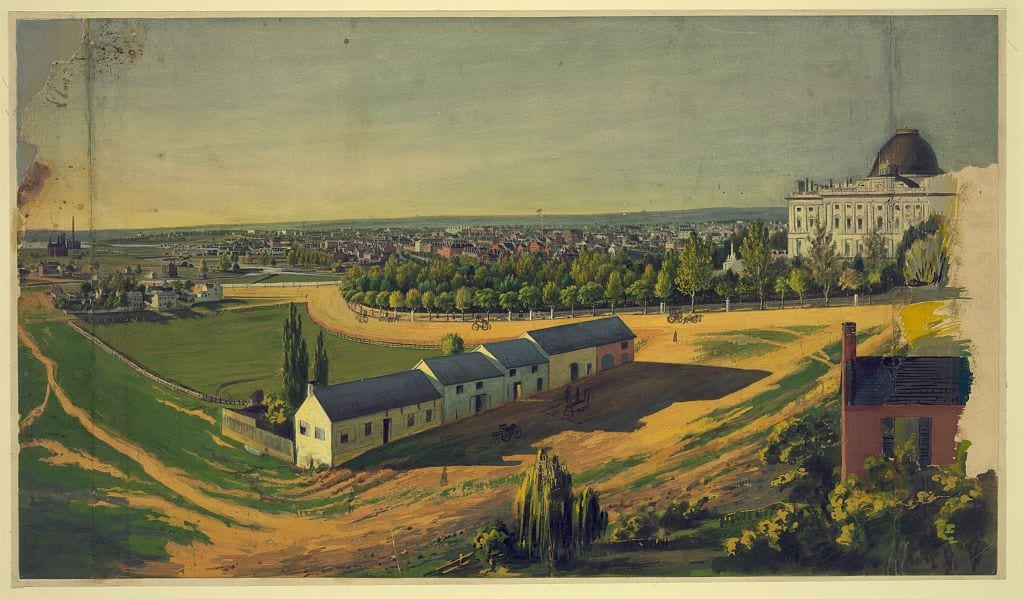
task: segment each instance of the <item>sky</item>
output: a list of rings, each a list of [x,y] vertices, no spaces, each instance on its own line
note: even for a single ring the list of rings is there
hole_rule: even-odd
[[[84,50],[82,21],[18,21],[18,177],[36,160],[48,170],[22,209],[28,228],[68,228],[72,214],[81,228],[127,228],[430,215],[577,214],[731,206],[780,206],[797,179],[865,177],[877,151],[897,127],[916,127],[930,141],[945,171],[996,162],[998,133],[997,22],[993,16],[865,17],[687,17],[493,18],[290,18],[90,21],[86,27],[93,46]]]

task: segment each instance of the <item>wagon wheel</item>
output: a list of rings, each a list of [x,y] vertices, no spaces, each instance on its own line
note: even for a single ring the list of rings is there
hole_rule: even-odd
[[[493,440],[497,440],[499,437],[500,433],[498,432],[492,432],[488,434],[492,439]]]
[[[480,329],[480,324],[476,322],[474,322],[471,326],[472,330],[477,331]]]
[[[517,439],[521,438],[522,434],[520,427],[517,427],[519,426],[514,424],[510,426],[510,428],[511,432],[515,439]]]
[[[483,322],[481,326],[482,330],[490,330],[491,326],[489,322]]]
[[[502,442],[510,442],[512,438],[512,433],[508,430],[507,429],[503,429],[500,434]]]

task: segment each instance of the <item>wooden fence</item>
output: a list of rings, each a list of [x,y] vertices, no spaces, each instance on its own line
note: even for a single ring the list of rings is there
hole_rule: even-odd
[[[446,563],[425,574],[425,576],[443,576],[457,571],[469,565],[475,561],[473,553],[462,554],[460,551],[459,557]]]
[[[417,344],[376,340],[353,336],[330,329],[327,325],[319,320],[312,312],[308,312],[311,319],[323,330],[329,334],[346,340],[355,342],[386,347],[417,349],[421,349],[440,350],[440,344]]]
[[[294,443],[289,439],[257,427],[253,418],[237,413],[230,409],[224,408],[222,412],[222,432],[225,436],[240,442],[257,451],[286,461],[294,464]]]
[[[742,510],[721,515],[719,518],[719,526],[724,527],[734,524],[743,524],[752,523],[769,518],[773,514],[779,509],[780,505],[775,504],[763,508],[748,510]]]
[[[224,288],[236,288],[259,287],[312,287],[334,285],[340,285],[340,278],[339,280],[321,281],[293,282],[280,282],[276,283],[272,282],[266,283],[224,283],[220,285]]]
[[[68,321],[67,324],[74,330],[104,351],[146,377],[173,390],[202,401],[221,404],[243,406],[248,405],[248,401],[223,398],[206,394],[190,388],[177,382],[153,373],[128,356],[120,352],[73,321]]]

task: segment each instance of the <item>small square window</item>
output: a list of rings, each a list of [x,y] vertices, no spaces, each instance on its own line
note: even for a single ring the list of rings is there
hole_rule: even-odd
[[[314,431],[314,435],[317,440],[325,440],[326,438],[325,430],[319,427],[315,427]]]
[[[372,422],[366,422],[364,425],[364,436],[368,436],[372,435]]]
[[[415,414],[411,414],[407,415],[407,427],[413,427],[415,424]]]
[[[462,394],[464,391],[464,386],[462,385],[457,385],[456,388],[456,394]]]
[[[303,421],[299,421],[299,431],[301,435],[305,435],[308,436],[309,432],[308,431],[308,425],[307,423]]]
[[[531,373],[536,373],[538,369],[538,367],[537,365],[533,365],[531,368]]]
[[[346,433],[340,433],[339,436],[339,443],[345,444],[344,443],[349,443],[349,435]]]
[[[432,422],[433,418],[433,409],[429,409],[425,411],[425,422]]]
[[[517,370],[518,369],[513,368],[509,370],[509,375],[512,376],[516,376]]]
[[[623,341],[622,343],[621,341],[620,348],[623,349],[627,349],[628,347],[628,341]]]
[[[484,386],[482,381],[478,381],[477,383],[476,381],[475,388],[478,390],[483,388],[483,386]]]

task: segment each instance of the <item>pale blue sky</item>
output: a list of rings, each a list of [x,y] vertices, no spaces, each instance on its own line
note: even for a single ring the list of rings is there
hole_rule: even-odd
[[[385,19],[150,20],[138,34],[144,39],[138,60],[98,72],[93,85],[95,194],[92,225],[100,227],[453,214],[579,213],[781,204],[794,179],[811,176],[821,179],[866,175],[877,149],[891,134],[889,91],[889,17],[658,17],[654,18]],[[995,17],[897,17],[895,125],[921,128],[946,171],[997,160],[997,38]],[[45,108],[38,115],[27,136],[40,138],[40,159],[70,151],[81,128],[65,122],[75,110],[48,116]],[[48,202],[84,192],[82,170],[65,167],[64,186],[43,199]]]

